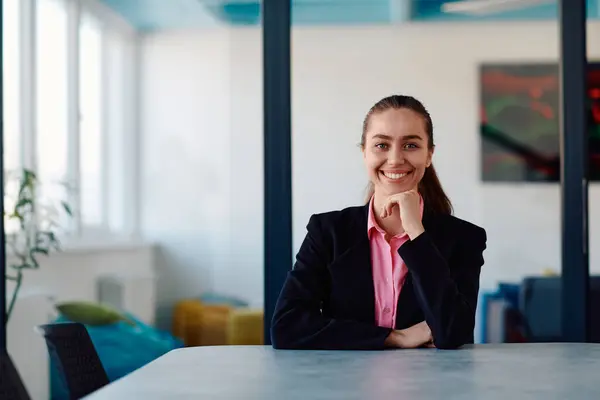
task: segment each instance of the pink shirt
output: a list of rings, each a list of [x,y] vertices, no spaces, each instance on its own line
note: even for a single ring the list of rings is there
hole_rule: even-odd
[[[398,299],[407,274],[408,270],[404,262],[398,253],[398,249],[409,239],[408,235],[405,233],[392,237],[388,243],[385,238],[386,234],[377,224],[373,211],[373,196],[369,205],[368,228],[368,235],[370,243],[372,271],[373,277],[375,297],[375,316],[377,325],[382,327],[391,328],[395,328]],[[420,205],[422,217],[423,211],[423,201],[421,197]]]

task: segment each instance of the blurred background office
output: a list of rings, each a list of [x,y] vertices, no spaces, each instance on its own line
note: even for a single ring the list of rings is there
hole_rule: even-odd
[[[31,327],[59,318],[88,321],[93,338],[112,379],[121,376],[173,347],[191,345],[261,343],[264,300],[264,218],[263,57],[260,1],[251,0],[4,0],[4,140],[5,172],[36,171],[41,203],[67,203],[72,215],[58,217],[62,250],[39,257],[40,267],[26,270],[8,325],[8,349],[34,398],[61,398],[46,361],[47,351]],[[419,0],[293,0],[291,62],[293,253],[301,245],[309,215],[362,203],[367,180],[358,144],[365,112],[379,99],[393,93],[411,94],[424,102],[433,117],[436,142],[434,164],[459,217],[485,227],[488,233],[476,332],[477,341],[536,340],[526,314],[538,318],[540,308],[530,311],[531,288],[541,284],[532,278],[561,274],[561,256],[559,132],[560,99],[558,7],[556,1],[506,1],[473,6],[469,1]],[[589,198],[590,274],[600,272],[600,253],[593,248],[599,239],[600,163],[600,63],[600,0],[588,0],[588,100],[590,179]],[[552,338],[558,328],[559,298],[544,299],[541,340]],[[134,338],[148,342],[147,353],[126,356],[114,342]],[[7,180],[7,208],[14,207],[20,181]],[[114,309],[140,323],[135,332],[115,321]],[[15,220],[6,220],[7,236],[20,233]],[[556,295],[557,280],[543,280]],[[17,285],[9,279],[9,298]],[[93,309],[92,304],[105,304],[109,309]]]

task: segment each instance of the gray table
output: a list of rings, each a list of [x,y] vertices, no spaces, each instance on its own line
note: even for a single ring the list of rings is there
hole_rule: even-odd
[[[362,399],[367,400],[486,399],[520,400],[527,399],[600,399],[600,344],[505,344],[501,345],[476,345],[454,351],[427,349],[361,352],[356,351],[278,351],[263,346],[200,347],[175,350],[89,396],[89,400],[172,399],[259,399],[263,400]]]

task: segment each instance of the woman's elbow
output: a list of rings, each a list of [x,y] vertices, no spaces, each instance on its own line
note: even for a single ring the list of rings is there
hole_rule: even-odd
[[[438,338],[434,338],[434,345],[437,349],[448,350],[453,350],[458,349],[467,344],[473,344],[473,338],[466,338],[464,337],[460,338],[449,336],[442,336]]]
[[[297,342],[288,334],[290,333],[275,324],[271,327],[270,332],[271,344],[274,349],[281,350],[290,350],[299,349]]]
[[[298,340],[294,340],[294,329],[290,329],[278,315],[274,315],[274,317],[271,323],[270,334],[271,344],[274,349],[283,350],[292,350],[298,348],[297,341]]]
[[[458,349],[464,345],[464,343],[455,342],[444,340],[437,340],[439,341],[434,341],[434,344],[437,349],[446,350],[454,350]]]
[[[288,342],[284,340],[274,339],[272,337],[271,344],[273,349],[280,350],[293,350],[297,349],[293,344],[292,342]]]
[[[273,325],[270,330],[270,334],[271,344],[273,348],[281,350],[286,349],[290,349],[290,343],[287,339],[277,327]]]

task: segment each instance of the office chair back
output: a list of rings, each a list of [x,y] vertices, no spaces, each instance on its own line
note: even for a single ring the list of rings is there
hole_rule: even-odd
[[[5,400],[30,400],[30,397],[25,388],[16,369],[13,364],[10,358],[6,352],[0,351],[0,399]]]
[[[527,322],[530,333],[529,342],[562,342],[562,327],[561,323],[562,317],[562,283],[560,277],[528,277],[523,280],[521,287],[521,295],[520,308]],[[600,343],[600,308],[600,276],[590,276],[589,281],[590,334],[589,341],[595,343]]]
[[[59,323],[37,326],[38,331],[44,336],[50,356],[56,366],[68,389],[70,398],[74,400],[84,397],[109,383],[109,380],[91,340],[85,326],[79,323]]]

